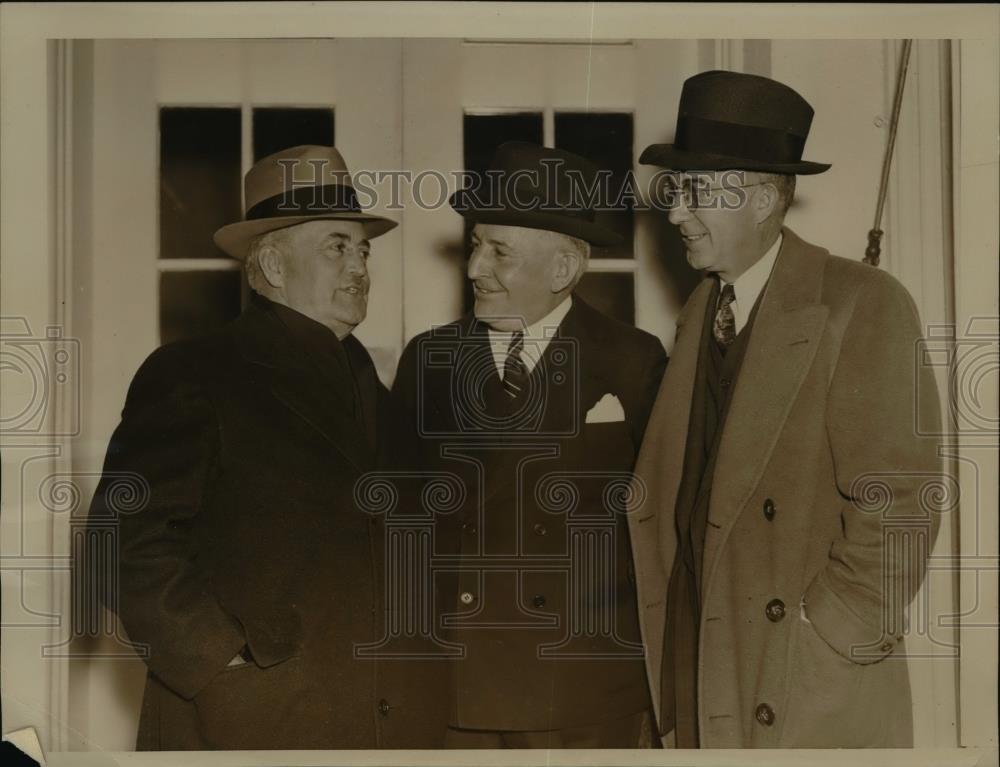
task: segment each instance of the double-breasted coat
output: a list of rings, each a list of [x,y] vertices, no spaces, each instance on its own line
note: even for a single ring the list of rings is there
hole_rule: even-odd
[[[453,727],[493,730],[552,730],[608,722],[649,708],[626,525],[622,508],[638,446],[667,359],[657,338],[605,316],[574,295],[572,305],[529,378],[528,404],[514,415],[495,417],[476,406],[485,389],[501,387],[485,327],[471,315],[413,339],[403,354],[393,391],[410,446],[404,463],[457,479],[464,501],[436,520],[437,618],[441,639],[462,647],[462,656],[450,662]],[[589,423],[587,415],[604,397],[618,399],[619,417]]]
[[[803,241],[786,227],[783,243],[760,304],[724,425],[712,483],[703,561],[697,673],[698,724],[701,747],[904,747],[912,743],[911,704],[903,638],[903,613],[922,580],[941,516],[929,501],[941,487],[941,466],[933,437],[941,418],[934,378],[919,356],[920,323],[911,297],[892,276],[869,266],[837,257]],[[679,316],[675,347],[655,405],[636,466],[636,478],[647,489],[647,502],[629,515],[648,671],[655,704],[659,704],[667,586],[677,549],[674,507],[681,479],[699,348],[713,276],[699,284]]]
[[[389,667],[355,654],[356,647],[377,642],[385,633],[380,596],[382,521],[355,504],[354,486],[363,473],[377,468],[375,443],[387,396],[362,345],[350,335],[342,343],[357,383],[363,417],[358,417],[348,367],[324,377],[266,300],[256,297],[241,317],[215,333],[161,347],[145,361],[131,383],[121,422],[110,441],[103,475],[89,513],[93,525],[117,521],[112,568],[106,570],[102,594],[144,656],[148,671],[137,740],[139,750],[224,749],[339,749],[434,745],[421,741],[425,702],[402,705]],[[132,482],[140,508],[125,510],[117,498],[123,480]],[[242,665],[227,665],[246,643],[253,661]],[[399,730],[405,720],[415,725],[411,733]]]

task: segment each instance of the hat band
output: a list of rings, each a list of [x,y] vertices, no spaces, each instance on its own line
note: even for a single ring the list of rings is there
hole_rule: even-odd
[[[329,184],[318,186],[298,186],[262,200],[251,207],[246,214],[247,221],[288,216],[320,216],[332,213],[362,213],[355,191],[351,186],[339,184]]]
[[[491,213],[536,214],[547,214],[589,222],[594,222],[595,212],[592,208],[575,204],[571,201],[542,195],[538,189],[531,185],[515,185],[514,189],[494,195],[491,189],[481,196],[482,188],[473,187],[464,189],[455,195],[452,206],[457,212],[479,211]],[[563,178],[562,184],[569,183]]]
[[[678,116],[674,147],[686,152],[720,155],[772,163],[796,163],[801,161],[806,138],[795,135],[784,130],[724,122],[688,115]]]

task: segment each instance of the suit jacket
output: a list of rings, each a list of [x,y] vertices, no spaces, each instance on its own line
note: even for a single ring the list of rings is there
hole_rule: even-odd
[[[514,415],[494,419],[476,398],[500,386],[485,327],[470,315],[414,339],[403,353],[393,392],[409,437],[408,464],[457,478],[464,501],[437,518],[435,545],[438,565],[438,616],[442,639],[460,645],[465,656],[451,663],[452,726],[496,730],[550,730],[607,721],[649,708],[626,528],[621,506],[651,404],[666,362],[661,343],[651,335],[608,318],[577,297],[530,377],[526,405]],[[619,398],[624,418],[615,422],[586,423],[587,411],[607,394]]]
[[[702,573],[698,668],[698,720],[702,747],[904,747],[912,743],[911,707],[901,615],[921,582],[939,524],[938,515],[924,503],[927,488],[940,488],[941,470],[934,439],[918,436],[915,423],[940,423],[935,380],[916,355],[922,328],[910,296],[892,276],[866,265],[832,256],[784,229],[784,241],[761,302],[721,438],[712,487]],[[666,589],[677,546],[673,509],[680,480],[702,326],[711,277],[698,286],[681,313],[673,356],[655,405],[635,471],[649,491],[645,507],[629,515],[650,681],[658,704]]]
[[[144,362],[131,384],[121,421],[110,442],[103,477],[90,510],[91,524],[117,519],[117,580],[104,583],[105,602],[117,612],[132,641],[146,646],[148,673],[137,742],[138,749],[218,749],[365,748],[379,746],[386,710],[375,660],[354,658],[354,645],[375,642],[382,634],[378,579],[381,521],[356,507],[352,492],[358,478],[377,464],[369,433],[354,419],[352,385],[346,366],[338,380],[321,377],[271,310],[255,301],[235,322],[210,335],[161,347]],[[354,367],[369,421],[382,418],[387,396],[361,343],[350,336],[342,342]],[[136,512],[125,511],[116,496],[121,476],[136,477],[145,501]],[[243,666],[226,666],[246,642],[254,661]]]

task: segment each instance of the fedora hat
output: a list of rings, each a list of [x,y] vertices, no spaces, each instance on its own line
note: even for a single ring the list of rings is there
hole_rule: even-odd
[[[646,148],[640,156],[639,163],[680,171],[742,170],[804,175],[821,173],[830,168],[829,164],[803,161],[802,156],[814,112],[806,100],[790,87],[766,77],[733,72],[713,70],[690,77],[684,83],[680,99],[674,142],[670,144],[654,144]]]
[[[483,183],[457,191],[449,199],[451,206],[468,220],[475,223],[507,225],[551,231],[566,234],[599,246],[618,244],[623,240],[616,232],[596,222],[592,199],[584,190],[593,189],[598,177],[597,167],[587,159],[565,151],[513,140],[497,147]]]
[[[336,148],[327,146],[302,145],[279,151],[260,160],[245,174],[244,185],[246,210],[244,220],[226,225],[216,231],[213,238],[217,246],[233,258],[244,259],[253,238],[267,232],[314,220],[345,220],[362,222],[367,239],[371,239],[387,232],[398,225],[394,220],[365,213],[361,209],[345,162]]]

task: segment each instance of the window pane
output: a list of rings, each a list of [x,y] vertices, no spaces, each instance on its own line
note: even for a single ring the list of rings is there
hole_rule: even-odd
[[[464,162],[465,170],[480,174],[484,174],[491,162],[497,148],[506,141],[524,141],[541,145],[543,141],[543,116],[541,112],[520,112],[514,113],[491,115],[466,114],[464,118]],[[468,280],[463,280],[463,298],[466,311],[471,310],[474,300],[471,284]],[[467,259],[470,254],[468,247],[472,225],[466,220],[464,245]]]
[[[543,144],[543,118],[541,112],[519,112],[506,114],[488,115],[466,114],[464,118],[464,161],[466,170],[482,174],[488,167],[498,146],[507,141],[521,141]]]
[[[241,290],[241,271],[194,271],[190,272],[165,272],[160,274],[160,328],[161,344],[207,332],[217,328],[236,317],[240,313]]]
[[[253,152],[255,161],[286,148],[306,144],[334,146],[334,111],[329,108],[282,108],[254,108],[253,113]]]
[[[590,272],[585,274],[576,287],[576,292],[590,305],[603,313],[632,325],[635,323],[635,300],[634,277],[633,273],[605,272]]]
[[[190,108],[167,107],[160,109],[160,258],[225,258],[225,254],[214,245],[212,236],[218,227],[241,219],[240,112],[239,108]]]
[[[611,171],[609,201],[615,201],[621,194],[632,169],[633,145],[633,119],[630,113],[599,113],[557,112],[554,117],[556,147],[578,154],[594,162],[599,168]],[[598,222],[621,234],[625,241],[620,245],[593,249],[592,258],[633,258],[633,205],[627,200],[620,210],[596,213]],[[637,194],[639,189],[631,188]]]

